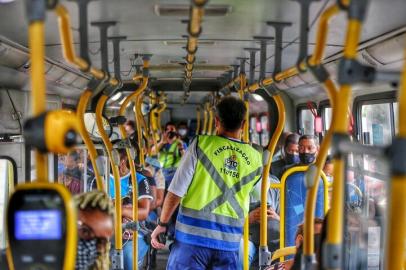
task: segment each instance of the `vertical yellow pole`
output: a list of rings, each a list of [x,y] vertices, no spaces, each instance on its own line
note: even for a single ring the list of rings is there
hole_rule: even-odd
[[[388,196],[388,212],[387,239],[385,258],[385,270],[398,269],[406,269],[406,257],[405,253],[406,241],[406,175],[403,173],[396,173],[392,173],[392,178],[390,184],[390,196]],[[406,140],[406,63],[405,61],[401,81],[401,85],[398,100],[399,104],[398,111],[399,119],[397,140]],[[403,155],[403,159],[405,159],[405,155]]]
[[[200,107],[198,107],[197,110],[197,122],[196,133],[195,131],[196,135],[198,135],[200,134],[201,118],[201,114]]]
[[[345,160],[343,156],[337,156],[333,158],[334,170],[333,175],[334,179],[333,183],[332,200],[327,231],[327,246],[338,246],[342,243],[343,235],[344,213],[343,207],[344,203]],[[333,113],[335,121],[335,125],[333,125],[333,133],[338,134],[347,134],[348,121],[348,117],[342,117],[343,111],[346,114],[351,97],[351,84],[340,85],[339,98],[335,102],[335,109]],[[361,32],[361,27],[362,25],[360,21],[351,18],[348,23],[347,33],[344,51],[344,59],[355,59],[357,54],[357,49]],[[326,269],[339,269],[329,267]]]
[[[122,220],[121,197],[121,187],[119,171],[118,164],[119,160],[116,160],[112,153],[113,149],[113,146],[108,137],[104,129],[102,114],[105,104],[108,98],[109,97],[103,94],[97,102],[96,111],[96,121],[97,127],[107,151],[111,166],[112,172],[113,172],[115,193],[115,248],[118,250],[122,250]]]
[[[46,90],[45,75],[45,63],[44,59],[45,55],[44,48],[44,21],[34,21],[29,24],[29,39],[30,57],[31,65],[30,74],[32,91],[31,92],[33,116],[37,116],[45,111]],[[38,181],[43,182],[48,182],[48,172],[47,155],[43,154],[37,150],[35,151],[36,169],[36,176]]]
[[[201,134],[204,135],[208,134],[207,133],[207,131],[208,117],[207,106],[205,103],[203,110],[203,129]]]
[[[91,89],[86,89],[82,94],[79,101],[77,108],[77,115],[79,119],[79,131],[85,144],[88,151],[91,162],[94,169],[95,176],[97,185],[97,189],[102,191],[104,190],[102,178],[98,167],[96,162],[97,156],[97,152],[95,147],[86,129],[84,121],[84,116],[86,109],[88,103],[91,97],[92,93]]]

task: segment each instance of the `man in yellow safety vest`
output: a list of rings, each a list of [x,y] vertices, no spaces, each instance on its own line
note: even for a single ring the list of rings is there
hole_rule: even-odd
[[[167,231],[168,221],[178,205],[180,205],[176,223],[175,239],[168,261],[167,269],[237,269],[239,244],[242,236],[244,221],[249,209],[249,195],[254,185],[260,180],[262,169],[262,153],[249,144],[240,141],[242,128],[244,124],[245,115],[247,111],[243,102],[233,97],[225,97],[217,104],[215,122],[218,135],[208,136],[199,136],[192,142],[184,156],[168,190],[158,225],[152,235],[152,247],[161,248],[165,246],[157,240],[161,234]]]

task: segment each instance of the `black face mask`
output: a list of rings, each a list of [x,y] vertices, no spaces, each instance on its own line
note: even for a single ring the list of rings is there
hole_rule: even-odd
[[[97,240],[95,239],[87,240],[79,239],[77,245],[77,249],[76,262],[75,269],[78,270],[86,270],[90,268],[95,262],[97,258],[98,254],[97,247]]]
[[[299,153],[299,157],[302,164],[310,164],[314,162],[316,157],[315,154],[316,153]]]
[[[300,160],[299,155],[291,154],[286,154],[285,158],[286,164],[296,164],[300,163]]]

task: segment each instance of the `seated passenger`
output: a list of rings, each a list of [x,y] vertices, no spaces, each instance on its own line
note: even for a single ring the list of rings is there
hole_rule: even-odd
[[[334,164],[333,163],[332,158],[329,154],[326,158],[326,160],[323,168],[323,172],[324,172],[329,183],[332,183],[333,181]]]
[[[164,198],[165,184],[165,179],[163,175],[160,162],[158,160],[151,157],[148,157],[145,159],[146,163],[145,170],[146,170],[151,174],[155,181],[156,185],[156,196],[154,197],[154,201],[152,209],[156,209],[161,207],[163,203]]]
[[[114,214],[114,210],[108,196],[103,192],[97,191],[93,191],[88,193],[83,193],[74,197],[75,203],[78,209],[78,242],[75,269],[78,270],[86,270],[90,269],[105,270],[109,270],[109,259],[110,239],[114,232],[114,223],[113,218]]]
[[[130,169],[125,149],[119,149],[120,157],[120,161],[119,168],[121,188],[121,195],[123,199],[122,213],[123,223],[133,220],[132,193],[132,183]],[[138,194],[138,220],[143,221],[147,218],[150,210],[151,201],[153,200],[150,187],[146,178],[141,174],[137,172],[136,174],[138,186],[137,188]],[[132,241],[133,233],[126,231],[123,235],[124,270],[132,269],[132,254],[133,246]],[[145,242],[143,233],[138,233],[138,265],[142,264],[145,255],[148,249],[148,244]],[[115,198],[114,178],[110,175],[109,187],[109,191],[111,198]]]
[[[300,269],[300,263],[302,251],[304,230],[304,225],[302,222],[298,227],[295,238],[295,245],[297,249],[295,257],[292,259],[287,260],[283,262],[279,262],[270,266],[271,267],[265,268],[268,270],[287,270]],[[320,237],[322,232],[323,224],[323,219],[315,218],[314,223],[314,231],[315,253],[320,254]],[[315,257],[319,258],[318,255]],[[299,266],[299,268],[295,267]]]
[[[249,266],[258,267],[258,250],[260,242],[260,207],[261,185],[262,180],[255,185],[251,194],[250,195],[250,204],[249,221],[250,225],[249,256]],[[268,189],[267,201],[268,209],[267,213],[268,221],[268,249],[272,252],[279,248],[279,235],[280,219],[279,214],[280,210],[279,203],[280,194],[279,190],[273,189]],[[243,263],[243,240],[240,241],[239,258],[240,261],[239,269],[242,269]],[[271,183],[279,183],[279,180],[274,176],[270,174],[269,181]]]
[[[304,166],[309,165],[315,162],[318,154],[319,148],[319,142],[317,137],[313,135],[301,135],[298,142],[299,154],[299,158],[300,162],[296,164],[285,166],[284,171],[283,169],[282,175],[287,170],[295,166]]]
[[[77,168],[73,168],[75,169],[65,169],[63,172],[63,185],[73,194],[79,194],[81,191],[81,179],[82,175],[81,171]]]
[[[299,135],[295,133],[291,133],[293,134],[288,135],[285,140],[282,153],[282,158],[276,161],[272,162],[271,167],[271,174],[275,176],[280,180],[285,169],[287,166],[291,166],[299,163],[300,161],[299,156],[298,145]]]

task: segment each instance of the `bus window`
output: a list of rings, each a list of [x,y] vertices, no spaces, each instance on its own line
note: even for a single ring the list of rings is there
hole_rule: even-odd
[[[345,269],[383,269],[383,264],[382,260],[384,243],[384,222],[386,210],[387,186],[387,180],[389,177],[388,163],[375,156],[370,156],[351,154],[353,158],[353,164],[349,166],[347,174],[346,197],[346,232],[344,240],[345,244]],[[374,160],[374,164],[380,164],[379,171],[372,170],[365,165],[365,159]]]
[[[394,120],[395,130],[395,134],[399,133],[398,132],[398,124],[399,120],[398,115],[399,117],[398,112],[399,114],[398,107],[398,102],[394,102],[393,104]]]
[[[266,115],[262,115],[260,119],[260,123],[262,131],[261,134],[261,145],[265,147],[268,145],[269,141],[269,123],[268,116]]]
[[[311,111],[310,109],[301,109],[299,113],[300,120],[299,123],[299,133],[303,135],[314,135],[314,116]]]
[[[58,155],[58,183],[65,185],[72,194],[78,194],[87,191],[87,177],[85,177],[85,172],[87,172],[87,157],[87,151],[83,149],[77,149],[65,155]]]
[[[262,129],[258,129],[257,127],[259,123],[257,117],[251,117],[250,120],[250,127],[251,139],[252,143],[254,143],[260,145],[260,134],[262,131]]]
[[[391,109],[392,103],[381,103],[379,104],[368,104],[362,105],[361,111],[362,121],[361,126],[362,136],[362,140],[364,144],[380,145],[385,145],[390,143],[394,134],[392,134],[392,122]]]
[[[7,159],[0,159],[0,250],[6,249],[5,228],[5,217],[8,199],[14,185],[14,180],[16,171],[11,161]]]
[[[323,122],[323,130],[325,131],[329,130],[331,122],[332,116],[332,108],[330,107],[324,107],[322,112]]]

